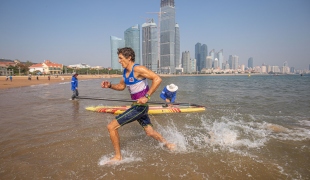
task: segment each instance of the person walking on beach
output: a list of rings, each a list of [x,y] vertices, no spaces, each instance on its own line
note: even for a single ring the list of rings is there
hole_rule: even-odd
[[[71,89],[73,92],[73,93],[70,100],[74,100],[79,94],[78,89],[78,81],[77,76],[79,75],[75,72],[73,73],[72,74],[71,85]]]
[[[12,82],[12,75],[9,76],[11,77],[9,77],[11,82]]]
[[[160,97],[164,100],[165,100],[166,103],[174,103],[175,101],[178,88],[179,87],[174,84],[170,84],[170,85],[165,86],[160,95]],[[168,105],[171,106],[171,104],[166,104],[165,106],[167,107]]]
[[[123,48],[119,48],[117,54],[118,54],[119,62],[124,69],[123,76],[118,84],[110,84],[112,83],[104,80],[101,84],[101,88],[108,88],[119,91],[123,90],[127,87],[130,93],[132,100],[136,100],[128,110],[121,114],[115,117],[107,126],[113,146],[115,151],[115,155],[110,162],[122,160],[122,157],[120,147],[120,139],[118,129],[122,126],[137,120],[142,127],[143,127],[146,134],[164,144],[164,146],[171,150],[175,149],[175,145],[165,140],[158,132],[153,129],[148,113],[149,108],[147,103],[151,96],[156,90],[159,86],[162,80],[159,76],[145,67],[141,65],[135,64],[135,52],[130,48],[127,47]],[[147,82],[147,78],[153,82],[150,88]]]
[[[7,74],[6,79],[7,82],[9,78],[9,77]]]
[[[39,76],[37,74],[36,79],[39,80]]]

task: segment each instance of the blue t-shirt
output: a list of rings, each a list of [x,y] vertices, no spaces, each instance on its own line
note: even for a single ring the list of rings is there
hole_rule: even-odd
[[[162,91],[160,95],[160,96],[163,100],[170,99],[170,102],[173,103],[175,102],[176,96],[177,91],[173,92],[171,92],[165,87]]]
[[[72,91],[76,90],[76,89],[78,86],[78,79],[76,77],[72,76],[71,85],[71,89]]]

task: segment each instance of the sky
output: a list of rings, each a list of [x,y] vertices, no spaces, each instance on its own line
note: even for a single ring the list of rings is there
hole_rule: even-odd
[[[23,0],[0,0],[0,58],[41,63],[46,60],[67,65],[85,63],[91,66],[100,66],[107,67],[111,66],[111,59],[110,36],[123,37],[126,29],[137,24],[142,25],[149,18],[154,18],[156,23],[159,17],[155,12],[160,12],[160,0]],[[289,66],[298,69],[308,69],[310,62],[310,0],[175,0],[176,20],[180,28],[180,36],[181,52],[189,50],[191,58],[195,58],[195,44],[199,42],[208,46],[208,51],[215,49],[215,53],[223,49],[224,60],[228,60],[229,55],[239,55],[239,64],[247,65],[247,61],[252,56],[254,60],[254,67],[264,64],[281,67],[286,60]]]

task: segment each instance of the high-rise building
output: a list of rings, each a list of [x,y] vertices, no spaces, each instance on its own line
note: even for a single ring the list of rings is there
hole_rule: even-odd
[[[140,49],[140,28],[138,24],[135,25],[127,29],[124,33],[125,47],[129,47],[133,49],[135,53],[135,63],[139,64],[141,63],[140,59],[141,54]]]
[[[223,50],[222,48],[217,54],[218,63],[218,67],[219,65],[220,69],[224,69],[224,67],[222,65],[224,61]]]
[[[154,72],[158,72],[158,53],[157,55],[158,49],[157,29],[157,27],[156,23],[154,23],[153,19],[147,23],[142,24],[142,58],[143,62],[140,63],[145,66]]]
[[[189,73],[193,72],[191,70],[190,53],[189,51],[185,51],[183,52],[182,53],[182,60],[183,72],[185,73]]]
[[[202,68],[202,64],[201,60],[202,62],[201,57],[201,42],[200,44],[199,42],[195,44],[195,56],[197,69],[199,72]]]
[[[181,63],[180,62],[180,35],[179,30],[179,26],[176,22],[175,29],[175,63],[174,61],[175,67],[179,67]]]
[[[233,70],[237,70],[238,69],[239,61],[239,57],[235,55],[230,55],[230,59],[228,60],[231,60],[231,69]]]
[[[196,43],[195,48],[195,57],[196,61],[197,71],[201,71],[204,68],[206,68],[206,59],[208,55],[208,48],[206,44],[201,45],[201,43]]]
[[[214,69],[218,69],[219,68],[218,59],[219,58],[215,58],[214,63]]]
[[[213,48],[209,53],[209,57],[210,55],[212,59],[212,63],[214,63],[215,57],[215,50]],[[214,67],[213,65],[212,67]]]
[[[229,65],[229,69],[232,69],[232,65],[233,55],[229,55],[228,63]]]
[[[253,57],[250,57],[248,60],[248,68],[252,68],[252,70],[254,66],[253,65]]]
[[[125,43],[123,39],[113,36],[110,36],[110,40],[111,54],[111,68],[114,69],[120,70],[122,69],[121,65],[118,60],[118,56],[117,52],[118,48],[122,48],[125,47]]]
[[[175,38],[176,36],[175,31],[176,27],[175,18],[175,7],[174,0],[161,0],[160,9],[161,18],[160,19],[160,66],[162,73],[174,73],[175,69],[175,47],[176,49],[175,42]]]
[[[192,59],[190,60],[191,64],[191,73],[196,72],[197,72],[197,68],[196,63],[197,65],[196,60],[197,59]]]
[[[212,57],[211,56],[207,56],[206,59],[206,69],[212,69]]]
[[[201,66],[202,70],[204,68],[206,68],[206,59],[208,55],[208,48],[206,44],[203,44],[201,47],[201,52],[200,50],[201,56]]]

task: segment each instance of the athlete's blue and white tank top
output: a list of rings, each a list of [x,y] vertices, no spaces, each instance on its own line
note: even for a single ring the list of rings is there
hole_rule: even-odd
[[[127,69],[124,69],[123,76],[125,83],[131,95],[132,100],[136,100],[142,97],[144,97],[147,92],[148,92],[149,88],[147,81],[147,79],[145,78],[141,80],[136,79],[134,76],[134,67],[140,64],[134,64],[132,68],[132,70],[129,75],[127,79],[126,75]]]

